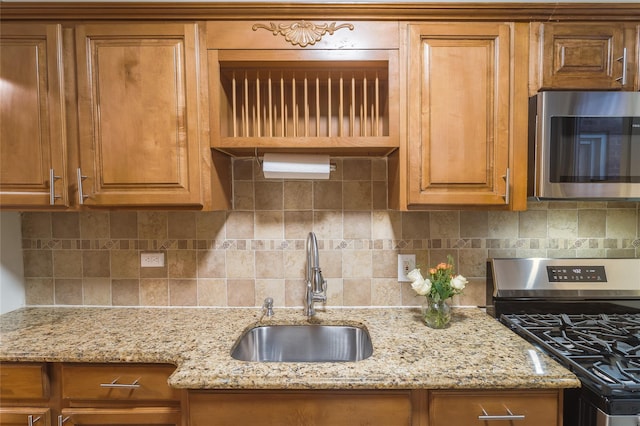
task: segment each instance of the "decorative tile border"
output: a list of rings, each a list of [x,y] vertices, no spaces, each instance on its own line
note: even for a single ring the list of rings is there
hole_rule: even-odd
[[[523,249],[544,250],[567,249],[640,249],[640,238],[605,238],[549,239],[533,238],[501,239],[490,238],[403,240],[379,239],[372,240],[362,239],[337,239],[319,240],[320,250],[402,250],[483,249]],[[23,239],[23,249],[34,250],[198,250],[247,250],[251,251],[298,250],[305,250],[305,240],[274,240],[270,239],[258,240],[239,239],[235,240],[109,240],[43,239]]]

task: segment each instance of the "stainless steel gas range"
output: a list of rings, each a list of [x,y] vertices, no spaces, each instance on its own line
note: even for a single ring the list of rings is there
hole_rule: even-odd
[[[529,258],[525,259],[489,259],[487,269],[488,311],[517,333],[549,354],[576,374],[582,384],[581,389],[566,390],[564,397],[564,426],[640,426],[640,259],[551,259]]]

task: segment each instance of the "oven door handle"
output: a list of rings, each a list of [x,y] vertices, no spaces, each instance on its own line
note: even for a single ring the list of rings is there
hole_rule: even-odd
[[[491,420],[503,420],[507,421],[518,420],[525,420],[525,415],[517,414],[513,414],[506,406],[505,409],[508,413],[504,415],[489,415],[485,409],[481,407],[483,414],[478,416],[478,420],[486,421]]]

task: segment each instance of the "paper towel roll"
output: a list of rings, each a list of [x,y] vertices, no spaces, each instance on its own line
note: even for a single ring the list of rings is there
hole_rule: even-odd
[[[330,174],[330,159],[329,155],[265,153],[262,166],[265,179],[328,179]]]

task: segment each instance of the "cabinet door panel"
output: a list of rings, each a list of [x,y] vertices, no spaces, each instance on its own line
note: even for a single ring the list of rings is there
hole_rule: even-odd
[[[510,51],[510,26],[506,24],[432,24],[410,26],[410,62],[409,77],[410,87],[416,88],[409,93],[409,205],[508,205],[506,176],[509,163],[510,97],[511,90]]]
[[[328,426],[355,426],[359,425],[376,426],[408,426],[412,425],[410,391],[386,392],[355,392],[337,391],[329,392],[317,391],[307,392],[303,391],[281,392],[241,392],[226,391],[222,392],[194,392],[190,394],[190,426],[227,426],[232,425],[255,426],[297,426],[301,425]]]
[[[462,392],[432,391],[429,397],[429,412],[430,426],[499,426],[512,423],[521,426],[538,426],[543,425],[552,426],[560,424],[558,392],[494,392],[488,391]],[[521,418],[510,421],[506,420],[486,420],[492,416],[506,416],[504,415],[522,416]]]
[[[34,426],[51,426],[51,417],[50,410],[46,408],[20,407],[10,408],[4,408],[0,408],[0,426],[24,426],[32,424]]]
[[[543,30],[542,88],[565,89],[623,89],[621,82],[615,79],[622,76],[622,61],[617,60],[623,56],[624,38],[624,30],[621,25],[545,24]]]
[[[10,400],[33,399],[44,399],[48,398],[49,392],[49,381],[43,364],[25,364],[3,363],[0,367],[0,398],[5,401]]]
[[[68,199],[65,173],[64,108],[61,74],[59,60],[61,53],[61,31],[59,25],[34,24],[27,25],[3,23],[0,30],[0,207],[23,206],[35,207],[53,205],[66,206]],[[59,178],[50,183],[50,169]],[[55,197],[51,203],[50,187],[53,183]]]
[[[76,32],[78,70],[80,146],[82,173],[86,176],[83,186],[86,205],[201,205],[197,94],[197,29],[195,24],[79,25]]]

